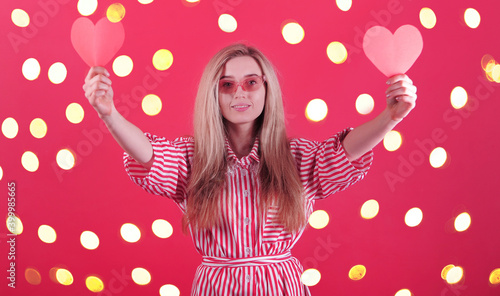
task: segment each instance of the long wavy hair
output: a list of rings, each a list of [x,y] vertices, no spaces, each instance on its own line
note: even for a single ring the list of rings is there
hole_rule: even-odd
[[[242,44],[234,44],[220,50],[208,63],[203,73],[199,86],[195,104],[194,119],[194,136],[195,142],[194,155],[188,187],[187,210],[183,218],[183,228],[186,233],[188,225],[196,229],[209,229],[219,223],[221,193],[225,185],[227,166],[227,152],[225,148],[225,140],[226,134],[225,121],[221,113],[218,102],[218,82],[223,73],[225,64],[232,58],[244,56],[249,56],[255,59],[266,78],[266,98],[263,112],[256,121],[256,134],[259,138],[259,151],[260,165],[258,173],[260,186],[260,208],[261,213],[268,210],[269,206],[273,204],[277,206],[279,220],[288,231],[296,231],[306,224],[305,203],[303,196],[303,187],[300,181],[296,163],[291,152],[286,132],[284,112],[281,89],[273,66],[267,58],[256,48]]]

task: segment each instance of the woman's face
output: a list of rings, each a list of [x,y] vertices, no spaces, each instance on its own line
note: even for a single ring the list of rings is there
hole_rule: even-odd
[[[255,121],[261,114],[264,108],[266,93],[266,89],[262,80],[262,71],[255,59],[249,56],[231,58],[225,65],[219,84],[219,106],[223,116],[231,127],[246,128],[253,128]]]

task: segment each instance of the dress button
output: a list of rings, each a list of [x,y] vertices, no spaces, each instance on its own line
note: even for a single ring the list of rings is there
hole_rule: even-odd
[[[250,221],[250,218],[246,217],[245,216],[244,221],[245,225],[248,225]]]
[[[246,254],[250,254],[251,250],[248,246],[246,249],[245,247],[245,250]]]
[[[246,176],[247,174],[247,170],[246,169],[242,169],[241,172],[242,176]]]
[[[246,198],[248,195],[248,190],[244,190],[243,193]]]
[[[250,282],[250,275],[246,275],[246,277],[245,277],[247,282]]]

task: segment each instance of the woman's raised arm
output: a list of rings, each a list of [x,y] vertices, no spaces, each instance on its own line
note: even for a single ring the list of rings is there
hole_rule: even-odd
[[[92,67],[89,71],[86,78],[83,87],[86,96],[93,107],[97,112],[99,116],[105,123],[108,129],[120,146],[132,157],[138,162],[142,164],[145,168],[150,169],[153,161],[153,152],[152,145],[144,134],[139,128],[128,121],[116,110],[113,100],[113,91],[109,77],[109,73],[104,67]]]
[[[373,148],[384,138],[386,134],[394,128],[415,106],[415,102],[417,97],[416,92],[416,88],[410,78],[403,74],[391,77],[387,82],[389,85],[386,92],[387,100],[387,107],[377,117],[366,123],[352,130],[343,141],[343,147],[350,162],[360,157]]]

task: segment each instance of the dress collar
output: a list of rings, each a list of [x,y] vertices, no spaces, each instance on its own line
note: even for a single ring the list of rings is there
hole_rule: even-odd
[[[242,166],[246,166],[249,165],[251,160],[253,160],[257,163],[259,163],[259,142],[260,142],[258,137],[256,137],[252,148],[250,153],[240,159],[238,159],[236,155],[230,146],[228,137],[225,137],[225,144],[226,150],[228,154],[228,160],[233,161],[242,165]]]

